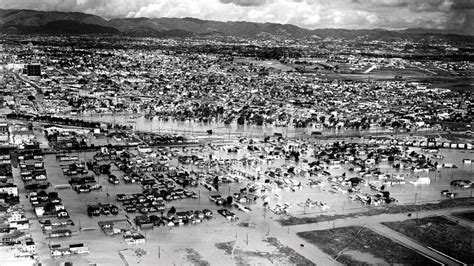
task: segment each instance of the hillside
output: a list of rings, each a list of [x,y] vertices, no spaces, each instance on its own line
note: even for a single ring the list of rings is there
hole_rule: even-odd
[[[424,29],[412,29],[397,31],[391,31],[382,29],[362,30],[332,29],[319,29],[311,30],[288,24],[266,23],[258,23],[239,21],[227,22],[203,20],[192,18],[121,18],[106,20],[96,15],[74,12],[50,12],[27,10],[0,10],[0,32],[15,34],[92,34],[99,33],[118,34],[130,36],[177,37],[186,37],[190,36],[216,34],[249,38],[270,38],[281,37],[293,39],[328,38],[346,39],[350,40],[363,37],[370,40],[379,40],[394,41],[403,39],[422,40],[433,40],[433,38],[460,42],[474,42],[474,36],[457,35],[437,30],[432,31]]]

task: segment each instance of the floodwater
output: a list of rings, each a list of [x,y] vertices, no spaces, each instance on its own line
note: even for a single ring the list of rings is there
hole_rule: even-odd
[[[392,197],[398,200],[399,204],[412,203],[418,203],[435,201],[444,198],[440,192],[447,189],[457,194],[457,197],[468,197],[472,195],[472,190],[453,187],[450,186],[450,182],[454,179],[465,179],[474,181],[474,172],[472,164],[463,164],[462,160],[465,158],[474,158],[474,151],[441,149],[439,154],[446,157],[442,160],[438,160],[438,164],[451,163],[459,168],[441,168],[434,172],[421,172],[415,173],[411,170],[399,169],[393,168],[393,164],[388,162],[383,162],[377,165],[382,173],[403,175],[407,183],[399,185],[386,186],[385,190],[390,192]],[[293,206],[292,211],[293,214],[305,214],[323,211],[317,207],[309,209],[301,204],[308,199],[315,201],[321,201],[331,205],[330,211],[346,212],[352,209],[367,208],[360,203],[352,201],[348,199],[349,194],[340,192],[334,193],[329,191],[331,187],[332,183],[328,182],[326,177],[311,177],[311,179],[323,181],[323,186],[312,188],[307,186],[309,177],[297,177],[293,179],[300,180],[304,187],[300,190],[293,191],[289,190],[281,190],[266,194],[271,200],[269,205],[274,205],[277,203],[289,203]],[[280,159],[271,164],[265,164],[257,167],[245,166],[237,166],[233,167],[256,175],[258,171],[263,172],[270,167],[280,167],[285,164],[290,166],[292,165],[301,167],[301,164],[297,164],[293,162]],[[339,176],[345,173],[347,177],[360,176],[358,173],[349,171],[350,165],[346,165],[342,164],[340,169],[328,169],[332,176]],[[374,177],[364,178],[367,181],[361,185],[361,193],[376,194],[377,192],[369,188],[369,183],[375,182],[379,188],[382,183],[378,179]],[[416,181],[418,177],[430,177],[430,184],[424,185],[413,185],[409,181]],[[420,148],[411,148],[411,150],[430,156],[433,154],[422,152]],[[238,158],[242,157],[245,152],[234,155],[230,155]],[[230,186],[233,192],[238,192],[232,183]],[[310,158],[307,158],[309,162],[314,161]],[[224,185],[222,191],[227,191]],[[244,187],[241,183],[239,189]]]
[[[441,149],[438,154],[446,157],[441,160],[437,160],[439,164],[448,163],[454,164],[458,168],[440,168],[435,172],[421,172],[415,173],[410,170],[393,168],[392,163],[388,162],[383,162],[377,165],[381,172],[389,174],[401,175],[405,177],[406,183],[398,185],[386,186],[385,190],[390,192],[392,197],[398,200],[398,204],[430,202],[442,199],[441,190],[448,190],[457,193],[456,197],[468,197],[472,195],[472,190],[459,188],[450,186],[450,182],[455,179],[465,179],[474,181],[474,170],[472,164],[463,164],[462,159],[467,158],[474,158],[474,151]],[[343,212],[365,208],[360,202],[349,200],[349,193],[341,192],[331,192],[331,182],[327,181],[327,177],[307,177],[300,176],[291,178],[302,182],[303,188],[295,191],[276,188],[270,192],[262,193],[254,193],[258,196],[266,196],[270,201],[270,206],[274,206],[278,203],[288,203],[292,205],[291,214],[306,214],[324,212],[318,207],[307,208],[303,204],[307,199],[328,203],[331,207],[328,211]],[[192,189],[202,197],[199,201],[188,199],[169,203],[169,208],[172,204],[179,209],[212,208],[217,207],[208,199],[211,194],[220,194],[225,197],[239,191],[252,181],[219,185],[220,191],[211,192],[200,185]],[[297,164],[293,161],[286,161],[282,159],[278,159],[271,163],[254,166],[235,165],[231,168],[261,177],[260,183],[264,182],[266,176],[260,175],[270,168],[280,167],[284,165],[302,167],[301,163]],[[240,159],[249,154],[247,150],[243,149],[237,153],[229,153],[223,148],[217,151],[208,149],[202,150],[195,148],[193,152],[190,148],[186,153],[179,149],[175,149],[179,154],[198,155],[206,159],[210,153],[215,158]],[[345,173],[347,177],[360,177],[359,173],[349,171],[350,165],[341,164],[341,167],[326,169],[333,176],[339,176]],[[100,180],[104,188],[108,186],[117,193],[137,191],[138,185],[126,185],[112,186],[107,183],[105,176]],[[361,184],[361,193],[375,194],[378,193],[369,187],[369,183],[375,183],[379,188],[382,183],[375,177],[364,178],[365,182]],[[429,177],[431,184],[421,185],[414,185],[409,181],[416,181],[418,177]],[[194,171],[202,171],[195,166],[178,164],[178,160],[174,159],[169,162],[171,166],[181,166]],[[312,188],[308,186],[309,179],[322,181],[322,185]],[[257,210],[260,215],[263,211],[262,201],[259,201],[250,208]],[[88,160],[92,158],[93,153],[80,153],[79,158]],[[432,153],[423,152],[420,148],[409,148],[417,152],[431,157]],[[120,177],[125,175],[113,166],[112,170],[114,174]],[[313,161],[312,157],[307,157],[309,162]]]
[[[342,130],[317,128],[311,126],[304,128],[297,128],[292,126],[284,127],[279,127],[271,125],[265,125],[261,126],[255,125],[238,125],[235,120],[230,124],[225,124],[222,122],[206,122],[187,121],[165,120],[157,118],[151,119],[147,119],[142,115],[119,114],[115,115],[107,114],[95,114],[93,115],[79,115],[70,117],[81,119],[88,121],[97,121],[107,123],[113,123],[132,126],[135,130],[152,132],[157,133],[177,133],[197,137],[207,135],[207,130],[212,130],[213,134],[225,137],[236,136],[255,137],[270,136],[275,133],[279,133],[286,137],[298,137],[307,136],[315,131],[336,136],[341,135],[355,134],[361,132],[353,129],[340,129]],[[363,132],[378,133],[392,133],[390,130],[379,127],[375,127]]]
[[[232,209],[242,221],[262,221],[264,229],[254,229],[240,227],[219,215],[216,211],[221,208],[209,200],[210,195],[218,194],[227,197],[252,181],[238,183],[222,184],[219,192],[211,192],[201,185],[191,189],[200,195],[200,199],[184,199],[167,203],[167,208],[174,206],[178,211],[204,209],[212,209],[215,218],[194,226],[174,228],[162,227],[142,232],[147,236],[147,244],[139,245],[150,253],[142,259],[127,255],[127,260],[145,263],[151,263],[157,260],[157,249],[161,250],[161,260],[178,263],[184,261],[182,246],[190,246],[197,250],[205,259],[213,264],[226,265],[233,264],[232,258],[221,253],[213,244],[236,240],[244,246],[245,236],[250,237],[252,244],[249,248],[260,250],[267,246],[260,240],[265,238],[266,229],[274,235],[281,228],[273,227],[270,222],[264,222],[270,219],[278,219],[279,216],[263,209],[263,201],[259,199],[255,204],[249,205],[252,211],[245,213],[236,209]],[[100,264],[122,264],[117,251],[131,248],[123,242],[122,236],[107,237],[100,230],[84,231],[70,239],[59,239],[45,240],[37,222],[33,222],[30,232],[37,241],[37,247],[43,262],[53,264],[63,261],[72,261],[87,264],[89,260]],[[136,193],[142,190],[138,184],[126,184],[112,185],[107,182],[106,176],[96,177],[104,190],[80,195],[70,189],[55,189],[55,185],[66,184],[70,177],[63,176],[60,165],[69,163],[56,161],[55,155],[45,155],[45,166],[49,180],[53,185],[47,191],[57,191],[77,228],[98,228],[98,221],[118,219],[127,219],[131,222],[136,214],[127,214],[123,210],[116,216],[88,217],[86,211],[88,204],[93,204],[110,202],[121,208],[121,204],[116,201],[116,195],[120,193]],[[449,184],[452,178],[474,179],[472,164],[462,164],[462,158],[474,158],[474,151],[448,150],[443,149],[438,152],[446,157],[439,163],[453,163],[459,167],[455,169],[441,169],[435,173],[417,173],[421,176],[429,176],[432,184],[421,186],[415,186],[409,183],[398,186],[392,186],[387,188],[400,203],[414,202],[416,194],[417,202],[438,200],[442,198],[440,191],[444,189],[450,189]],[[303,190],[291,191],[280,190],[256,195],[270,197],[270,206],[287,202],[292,205],[291,213],[297,215],[309,214],[314,215],[322,212],[318,207],[308,208],[297,205],[309,199],[326,202],[332,206],[328,211],[347,212],[365,207],[357,202],[348,201],[348,194],[340,193],[333,194],[328,192],[329,183],[321,188],[311,188],[306,185],[308,177],[297,177],[304,185]],[[48,244],[70,244],[83,242],[93,250],[89,256],[66,257],[54,260],[44,258],[50,258]],[[241,158],[248,152],[244,149],[238,153],[227,153],[224,148],[218,151],[189,149],[187,153],[180,149],[172,149],[178,152],[206,156],[211,152],[215,157],[232,158]],[[257,168],[249,166],[235,166],[234,168],[255,174],[259,170],[264,171],[270,167],[280,167],[284,164],[295,165],[293,161],[277,160],[273,163],[261,165]],[[388,162],[379,165],[383,172],[407,174],[407,181],[416,179],[416,175],[407,170],[394,169]],[[357,176],[357,173],[348,172],[348,166],[342,165],[341,169],[328,169],[335,176],[345,173],[349,176]],[[77,153],[80,160],[87,161],[93,158],[94,152]],[[27,207],[29,217],[34,219],[28,199],[22,197],[22,204]],[[455,189],[459,196],[469,196],[470,190]],[[367,186],[362,186],[362,193],[376,193]],[[123,173],[113,166],[112,173],[122,178]],[[13,173],[19,185],[19,171],[16,167]],[[177,159],[172,159],[170,165],[178,165]],[[187,164],[187,169],[199,170]],[[24,188],[20,184],[20,192],[24,194]],[[372,262],[372,257],[366,259]],[[258,262],[254,258],[251,262]]]

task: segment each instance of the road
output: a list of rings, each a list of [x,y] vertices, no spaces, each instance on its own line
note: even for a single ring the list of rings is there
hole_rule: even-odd
[[[421,253],[442,263],[448,265],[457,265],[456,262],[433,251],[420,244],[409,238],[379,223],[374,223],[367,226],[367,227],[375,232],[388,238],[396,242],[397,242],[406,247]]]

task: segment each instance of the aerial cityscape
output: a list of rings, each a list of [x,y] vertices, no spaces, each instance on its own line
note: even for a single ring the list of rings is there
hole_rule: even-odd
[[[304,0],[139,0],[135,1],[49,0],[4,0],[0,7],[0,265],[383,265],[474,265],[474,20],[474,3],[468,0],[384,0]]]

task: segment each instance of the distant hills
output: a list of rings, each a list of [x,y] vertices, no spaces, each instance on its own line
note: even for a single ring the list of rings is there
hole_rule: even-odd
[[[310,30],[288,24],[243,22],[227,22],[203,20],[192,18],[125,18],[106,20],[96,15],[74,12],[67,12],[23,10],[6,10],[0,9],[0,32],[8,34],[113,34],[131,36],[180,37],[215,35],[233,36],[251,38],[273,38],[284,37],[296,39],[312,39],[339,38],[351,40],[362,37],[367,39],[393,41],[400,39],[411,39],[415,40],[437,38],[454,41],[473,42],[474,36],[449,34],[448,32],[438,30],[412,29],[397,31],[392,31],[381,29],[366,30],[322,29]]]

